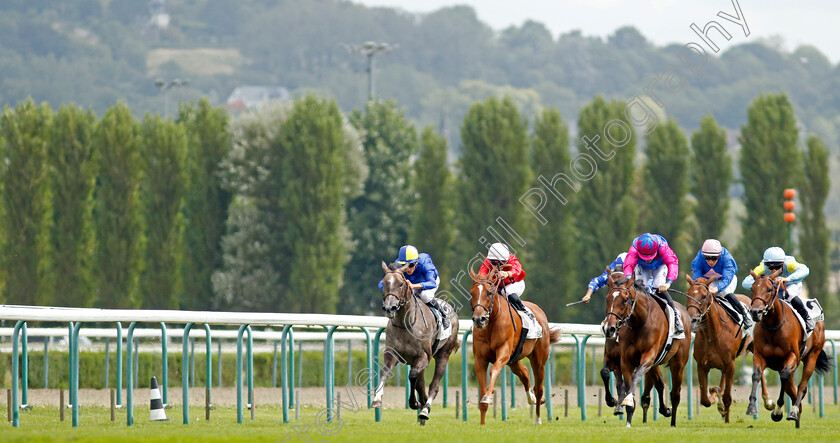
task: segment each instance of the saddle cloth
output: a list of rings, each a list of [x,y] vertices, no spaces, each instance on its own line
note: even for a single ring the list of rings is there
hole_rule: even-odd
[[[523,328],[528,330],[527,334],[526,339],[534,339],[542,337],[542,329],[541,325],[537,322],[532,322],[530,316],[524,312],[514,310],[521,316]],[[525,308],[529,313],[533,315],[533,312],[526,305]]]
[[[723,297],[716,297],[716,300],[724,310],[733,320],[739,324],[743,324],[744,319],[739,310],[735,309],[729,302],[727,298]],[[742,338],[747,335],[752,335],[754,324],[750,329],[741,328],[741,332]],[[740,305],[744,307],[745,311],[749,312],[749,307],[744,303],[739,301]]]
[[[813,319],[814,323],[824,320],[824,313],[822,307],[817,299],[803,299],[802,299],[810,317]],[[799,313],[787,300],[783,300],[783,302],[788,304],[799,322],[800,326],[805,333],[804,336],[803,341],[807,341],[813,331],[809,331],[806,329],[804,320]]]

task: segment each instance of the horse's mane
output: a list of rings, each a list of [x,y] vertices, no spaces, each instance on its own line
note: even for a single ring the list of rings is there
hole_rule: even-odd
[[[646,289],[645,286],[644,282],[639,280],[635,280],[637,281],[634,281],[634,285],[635,289],[644,291]]]
[[[614,281],[614,284],[618,285],[622,285],[626,283],[629,279],[629,278],[625,276],[621,276],[623,277],[620,277]]]

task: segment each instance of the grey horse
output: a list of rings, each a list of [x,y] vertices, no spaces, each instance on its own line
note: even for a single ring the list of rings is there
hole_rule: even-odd
[[[385,273],[383,281],[383,303],[382,308],[389,320],[386,330],[386,350],[380,376],[380,382],[376,389],[371,406],[375,408],[381,407],[385,382],[398,362],[410,365],[409,382],[411,386],[409,405],[412,409],[420,409],[418,416],[421,426],[428,420],[432,402],[438,394],[440,381],[444,375],[450,355],[461,347],[458,335],[459,322],[456,315],[451,320],[452,334],[438,344],[437,349],[433,352],[438,330],[434,314],[426,304],[419,301],[409,286],[405,274],[406,266],[393,265],[389,267],[382,261],[382,266]],[[435,359],[435,372],[426,394],[424,372],[432,359]]]

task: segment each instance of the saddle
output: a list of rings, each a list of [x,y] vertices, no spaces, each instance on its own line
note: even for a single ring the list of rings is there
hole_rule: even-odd
[[[744,320],[739,310],[738,310],[730,304],[728,298],[716,295],[716,301],[732,320],[738,324],[742,326]],[[752,329],[748,330],[741,328],[741,333],[742,337],[748,335]],[[749,312],[749,306],[742,302],[738,302],[745,307],[745,311]]]
[[[809,314],[815,325],[818,321],[824,321],[824,311],[817,299],[806,299],[802,298],[803,302]],[[805,322],[798,310],[792,306],[792,304],[786,299],[782,299],[782,302],[787,304],[791,309],[798,321],[801,328],[804,333],[803,338],[803,342],[809,338],[813,331],[806,328]]]

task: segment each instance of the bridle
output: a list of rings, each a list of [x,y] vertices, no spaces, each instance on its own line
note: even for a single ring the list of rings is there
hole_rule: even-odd
[[[714,296],[711,292],[709,285],[703,283],[697,282],[691,283],[691,287],[696,286],[701,286],[707,290],[707,295],[710,297],[708,305],[705,310],[701,312],[700,306],[702,306],[702,302],[691,296],[686,293],[682,293],[678,291],[673,291],[680,293],[689,299],[694,301],[698,305],[689,305],[685,308],[688,310],[695,309],[699,314],[698,321],[702,322],[706,314],[710,311],[713,301]]]
[[[394,297],[398,300],[396,311],[400,311],[409,301],[411,298],[411,296],[407,297],[402,297],[399,295],[392,292],[384,293],[383,300],[383,305],[387,301],[389,297]],[[390,274],[397,274],[401,280],[401,288],[403,288],[403,293],[407,295],[409,289],[408,285],[404,284],[408,281],[401,272],[397,271],[391,271],[386,274],[386,278]],[[405,327],[394,324],[394,326],[400,327],[405,329]]]
[[[756,279],[756,283],[759,280],[769,280],[773,288],[771,297],[769,301],[766,301],[762,298],[758,297],[751,300],[751,310],[755,301],[761,301],[765,305],[764,309],[760,313],[765,316],[770,310],[772,310],[779,291],[781,289],[785,286],[783,282],[782,284],[776,285],[771,277],[766,275],[762,275]]]
[[[629,297],[632,301],[632,303],[629,310],[627,310],[627,314],[623,317],[616,313],[612,309],[614,302],[610,307],[610,311],[608,311],[605,320],[611,316],[611,315],[617,317],[617,326],[616,333],[617,335],[623,325],[628,322],[632,315],[635,310],[636,302],[639,295],[635,293],[635,289],[631,291],[631,288],[626,288],[621,286],[617,286],[610,289],[609,287],[610,291],[615,290],[622,291],[626,291],[630,297]],[[628,328],[635,329],[631,326],[628,323]]]
[[[487,318],[488,322],[497,316],[498,312],[493,316],[493,310],[497,296],[499,295],[495,288],[496,285],[488,282],[482,282],[481,284],[486,288],[492,288],[486,290],[491,299],[491,302],[489,308],[481,303],[477,303],[471,306],[472,312],[474,313],[476,307],[481,307],[485,309],[486,313],[483,317]]]

